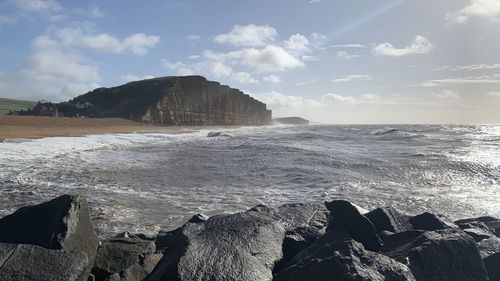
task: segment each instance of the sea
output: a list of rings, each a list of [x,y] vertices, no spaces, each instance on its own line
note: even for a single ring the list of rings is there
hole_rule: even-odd
[[[95,135],[80,137],[58,137],[33,140],[10,140],[0,144],[0,218],[23,206],[41,203],[63,194],[78,194],[87,197],[96,231],[103,238],[122,231],[151,234],[161,229],[169,229],[182,225],[192,214],[201,213],[209,215],[239,212],[261,203],[271,207],[294,202],[322,202],[334,199],[346,199],[368,210],[384,206],[392,206],[404,213],[412,215],[427,211],[445,215],[452,219],[488,215],[500,217],[500,125],[308,125],[229,128],[213,130],[188,130],[177,133],[144,133]]]

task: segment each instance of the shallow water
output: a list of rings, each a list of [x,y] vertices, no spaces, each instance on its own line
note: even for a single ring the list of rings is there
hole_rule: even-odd
[[[322,201],[334,198],[345,198],[368,209],[389,204],[411,215],[425,211],[442,213],[454,219],[488,214],[500,217],[500,126],[485,125],[473,126],[420,125],[416,126],[331,126],[315,125],[226,129],[221,136],[207,137],[207,130],[181,134],[121,134],[63,138],[49,138],[31,141],[0,143],[0,216],[7,215],[22,206],[42,202],[62,194],[84,194],[89,200],[95,225],[101,237],[124,230],[139,232],[154,232],[161,228],[177,226],[194,213],[228,213],[244,210],[256,204],[277,205],[284,203]]]

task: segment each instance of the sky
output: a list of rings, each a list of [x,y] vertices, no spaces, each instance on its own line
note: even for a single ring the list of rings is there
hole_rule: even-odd
[[[241,90],[267,104],[274,117],[301,116],[316,122],[337,124],[406,123],[500,123],[500,0],[213,0],[139,1],[117,0],[95,1],[29,0],[1,0],[0,5],[0,97],[34,100],[65,101],[98,87],[112,87],[131,81],[171,75],[200,75]]]

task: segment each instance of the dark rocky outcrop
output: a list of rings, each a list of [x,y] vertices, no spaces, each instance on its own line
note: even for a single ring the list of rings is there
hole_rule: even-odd
[[[88,258],[88,264],[92,265],[95,257],[98,245],[98,240],[94,231],[91,220],[87,203],[85,199],[79,196],[64,195],[50,201],[37,205],[25,207],[18,210],[12,214],[0,219],[0,242],[37,245],[49,249],[62,249],[66,251],[81,251],[85,252]],[[90,272],[90,266],[86,273]]]
[[[50,250],[42,247],[33,245],[0,243],[0,281],[86,281],[88,275],[87,270],[89,267],[89,261],[86,254],[81,251]]]
[[[348,202],[343,200],[334,200],[330,202],[325,202],[326,207],[330,212],[330,219],[327,231],[338,231],[344,229],[348,231],[350,237],[363,244],[366,249],[372,251],[378,251],[382,245],[380,238],[378,236],[375,228],[368,218],[361,214],[355,206]]]
[[[126,118],[136,121],[164,125],[267,125],[272,123],[271,111],[266,109],[266,105],[245,94],[239,90],[213,81],[208,81],[202,76],[191,76],[173,77],[163,77],[132,82],[114,88],[99,88],[73,99],[66,103],[57,104],[59,114],[66,116],[111,117]]]
[[[382,208],[366,213],[347,201],[337,200],[323,204],[287,204],[274,208],[258,205],[245,212],[228,215],[217,215],[210,217],[200,214],[194,216],[182,226],[172,230],[162,231],[156,236],[124,232],[102,242],[95,257],[97,242],[88,213],[85,199],[75,196],[62,196],[43,204],[25,207],[0,220],[0,238],[10,243],[0,242],[0,281],[13,280],[137,281],[178,280],[275,280],[300,281],[305,280],[400,281],[476,281],[499,280],[500,239],[496,235],[499,220],[489,217],[462,220],[452,223],[443,217],[427,213],[411,218],[409,226],[407,218],[391,208]]]
[[[99,249],[94,263],[94,267],[92,271],[97,281],[103,280],[115,273],[123,281],[139,281],[144,279],[147,275],[151,273],[157,263],[161,258],[162,254],[155,254],[156,250],[154,241],[143,240],[134,235],[131,239],[130,235],[125,235],[129,237],[117,238],[112,238],[103,242]]]
[[[467,281],[471,280],[480,281],[487,281],[488,277],[474,239],[460,230],[454,229],[445,229],[447,230],[427,231],[422,234],[412,242],[398,248],[394,251],[387,254],[391,257],[408,265],[417,280],[434,281]]]
[[[496,237],[497,236],[493,236],[487,239],[484,239],[477,243],[477,246],[483,259],[493,254],[498,253],[500,252],[500,238]]]
[[[182,232],[178,234],[172,246],[166,251],[164,256],[158,264],[148,280],[247,280],[272,280],[272,271],[274,264],[282,258],[282,246],[285,230],[281,223],[261,212],[248,211],[246,212],[223,216],[213,216],[205,222],[194,224],[187,224],[182,228]]]
[[[372,223],[375,227],[378,234],[383,231],[389,231],[395,233],[403,232],[412,230],[413,228],[408,219],[408,218],[401,214],[392,207],[385,207],[383,208],[378,208],[368,213],[364,214]]]
[[[380,254],[366,251],[361,244],[353,240],[348,240],[329,243],[325,241],[317,242],[297,255],[286,268],[279,273],[274,280],[279,281],[303,281],[316,280],[320,281],[324,280],[353,281],[406,281],[415,280],[411,272],[408,267],[389,258]]]
[[[496,253],[496,254],[490,256],[484,259],[484,264],[488,273],[490,281],[500,281],[500,253]]]
[[[276,118],[272,120],[274,125],[307,125],[310,123],[309,120],[299,117],[286,117],[282,118]]]
[[[430,231],[444,229],[459,228],[455,224],[445,217],[440,215],[431,214],[431,213],[426,212],[411,218],[409,220],[414,229]]]

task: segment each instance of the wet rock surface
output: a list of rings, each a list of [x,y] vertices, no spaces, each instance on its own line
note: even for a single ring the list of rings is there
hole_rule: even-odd
[[[89,261],[85,252],[81,251],[75,251],[53,250],[34,245],[0,243],[0,281],[46,281],[50,280],[59,281],[86,281],[88,277],[87,270],[89,266]]]
[[[499,280],[500,256],[499,220],[491,217],[472,218],[452,222],[439,215],[427,213],[410,218],[400,214],[395,209],[384,207],[362,214],[357,206],[341,199],[319,204],[286,204],[275,208],[259,205],[240,213],[208,217],[201,214],[196,215],[183,225],[173,230],[162,230],[156,236],[124,232],[101,242],[96,252],[98,242],[92,228],[85,199],[77,196],[62,196],[43,204],[25,207],[0,220],[0,280],[76,280],[118,281],[161,280],[292,280],[360,280],[472,281]]]

